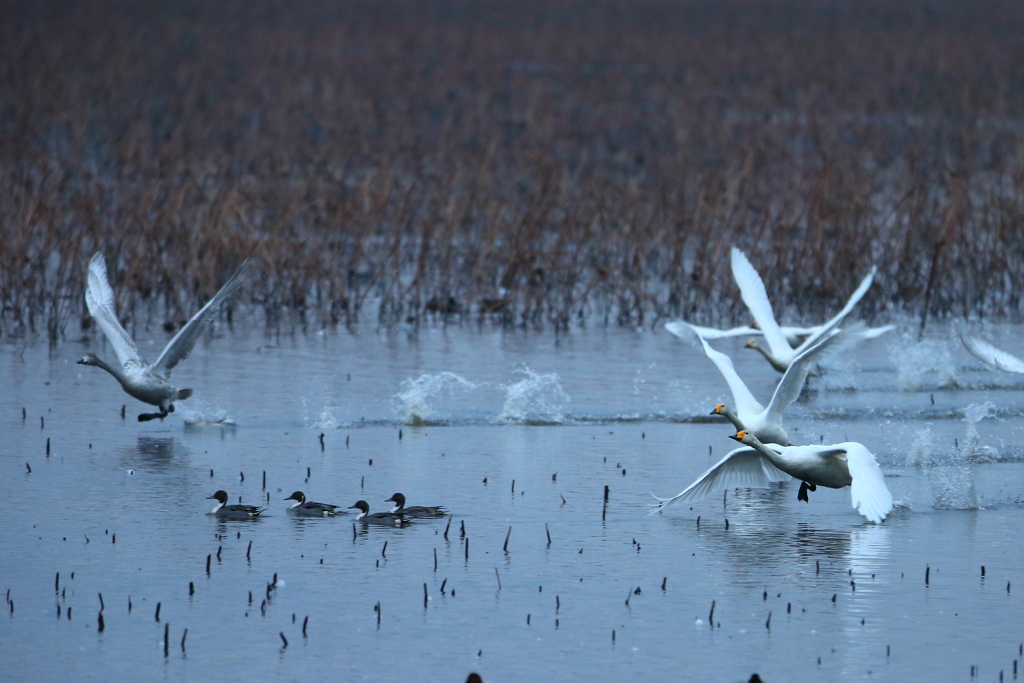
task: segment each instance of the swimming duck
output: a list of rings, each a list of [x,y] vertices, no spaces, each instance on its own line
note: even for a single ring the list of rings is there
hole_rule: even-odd
[[[173,402],[189,398],[194,391],[189,388],[178,390],[168,381],[173,368],[188,356],[211,322],[221,303],[235,292],[242,283],[244,272],[250,261],[246,261],[213,298],[180,329],[153,364],[148,364],[142,357],[134,341],[121,325],[116,314],[114,294],[109,284],[103,255],[100,251],[94,255],[89,264],[86,301],[89,312],[112,346],[121,366],[110,365],[91,352],[76,363],[103,368],[117,379],[126,393],[145,403],[159,407],[160,413],[145,413],[138,416],[140,422],[165,417],[174,410]]]
[[[371,524],[398,527],[405,526],[410,523],[404,515],[388,512],[384,512],[369,514],[369,504],[364,500],[360,500],[348,509],[358,509],[360,512],[355,520],[365,524]]]
[[[225,490],[219,490],[214,494],[206,499],[216,499],[219,503],[213,508],[209,514],[213,514],[222,519],[243,520],[253,519],[259,516],[266,509],[255,506],[238,504],[227,505],[228,495]]]
[[[307,502],[304,493],[300,491],[295,491],[292,495],[283,500],[292,500],[296,502],[287,511],[292,514],[300,516],[321,517],[331,517],[340,514],[347,514],[347,512],[334,505],[315,502]]]
[[[405,507],[406,497],[400,493],[396,493],[384,502],[394,502],[395,506],[392,508],[391,513],[403,515],[408,518],[438,518],[447,516],[447,512],[443,506],[425,507],[421,506]]]

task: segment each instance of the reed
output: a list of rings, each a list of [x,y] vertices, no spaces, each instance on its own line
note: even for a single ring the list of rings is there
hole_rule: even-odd
[[[91,325],[84,308],[84,267],[93,251],[105,252],[126,327],[176,329],[251,254],[259,258],[262,277],[223,313],[254,312],[267,324],[318,328],[368,319],[381,324],[492,320],[503,325],[655,324],[680,314],[702,324],[747,320],[728,273],[728,247],[747,250],[786,318],[815,317],[843,302],[872,263],[881,268],[859,311],[867,317],[1021,316],[1024,233],[1017,227],[1024,202],[1024,97],[1017,70],[1024,6],[1014,0],[809,3],[798,0],[696,2],[581,0],[452,3],[416,0],[285,3],[262,0],[214,3],[105,0],[74,6],[43,0],[6,4],[0,31],[0,307],[0,335],[43,334],[54,342]]]

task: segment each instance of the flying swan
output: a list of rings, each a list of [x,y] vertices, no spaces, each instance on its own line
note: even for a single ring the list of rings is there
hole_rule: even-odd
[[[694,502],[718,491],[736,488],[766,488],[773,482],[787,481],[791,476],[803,481],[797,499],[807,501],[807,491],[814,491],[818,485],[837,489],[850,486],[852,507],[872,523],[881,523],[892,509],[893,500],[874,455],[861,443],[849,442],[827,445],[789,446],[767,446],[749,432],[741,431],[731,438],[746,446],[732,451],[682,492],[671,498],[659,498],[653,514],[677,502]]]
[[[89,312],[109,341],[120,363],[120,368],[110,365],[91,352],[76,363],[103,368],[117,379],[126,393],[145,403],[159,407],[160,413],[148,413],[137,415],[140,422],[165,417],[174,410],[173,401],[189,399],[193,392],[190,388],[177,390],[168,381],[173,368],[188,356],[216,314],[221,303],[233,294],[242,283],[244,273],[251,261],[247,260],[210,301],[185,324],[171,340],[152,366],[144,361],[135,343],[119,322],[115,310],[113,289],[109,285],[104,256],[99,252],[94,255],[89,264],[86,299]]]

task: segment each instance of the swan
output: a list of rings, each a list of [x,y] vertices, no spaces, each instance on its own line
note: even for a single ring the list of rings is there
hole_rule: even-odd
[[[755,319],[765,338],[769,348],[765,349],[752,340],[746,345],[760,352],[778,372],[783,373],[789,365],[797,356],[839,325],[845,317],[866,293],[878,268],[873,266],[871,271],[863,280],[840,312],[803,341],[797,348],[791,347],[784,334],[776,321],[762,280],[743,252],[733,246],[731,253],[731,264],[734,277],[740,289],[742,299]]]
[[[758,336],[763,334],[756,322],[749,326],[741,326],[723,330],[715,328],[698,326],[682,320],[678,320],[665,323],[666,330],[679,338],[686,338],[691,330],[703,339],[712,340],[742,336]],[[779,328],[792,348],[797,348],[809,337],[825,331],[825,325],[808,327],[782,326]],[[880,327],[865,327],[859,334],[860,339],[873,339],[896,329],[897,325],[891,324]]]
[[[767,488],[772,482],[785,481],[791,476],[803,481],[797,499],[807,501],[807,491],[814,491],[818,485],[837,489],[850,486],[852,507],[872,523],[881,523],[892,509],[893,501],[875,457],[863,444],[848,442],[830,445],[784,446],[767,446],[751,433],[742,430],[731,437],[745,446],[732,451],[677,496],[667,499],[657,498],[655,513],[674,503],[698,500],[717,491],[733,488]]]
[[[754,397],[735,369],[731,359],[725,354],[714,350],[701,336],[700,340],[708,357],[718,368],[729,386],[736,409],[735,415],[723,404],[717,405],[711,414],[725,416],[737,429],[751,432],[764,442],[787,446],[791,445],[788,435],[782,425],[782,412],[795,401],[803,387],[813,362],[832,346],[857,334],[864,328],[862,322],[843,331],[833,334],[799,354],[789,365],[777,386],[768,407],[763,407]]]
[[[963,344],[972,355],[987,364],[1011,373],[1024,374],[1024,361],[980,339],[963,334],[959,335]]]
[[[115,311],[113,291],[109,285],[104,256],[100,251],[94,255],[89,264],[86,299],[89,312],[105,335],[117,355],[120,367],[111,365],[90,352],[76,363],[103,368],[117,379],[126,393],[143,402],[161,408],[159,413],[140,414],[137,419],[141,422],[165,417],[174,410],[173,401],[189,399],[193,392],[191,388],[177,389],[168,382],[172,369],[188,356],[216,314],[220,304],[234,293],[242,283],[244,272],[252,260],[247,260],[210,301],[185,324],[171,340],[154,363],[150,365],[144,361],[135,343],[119,322]]]

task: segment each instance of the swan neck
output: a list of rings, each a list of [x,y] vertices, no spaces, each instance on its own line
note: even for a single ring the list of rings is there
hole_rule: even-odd
[[[123,385],[127,383],[127,378],[121,369],[110,365],[102,359],[94,356],[94,365],[103,369],[112,375]]]
[[[720,412],[734,425],[737,431],[741,431],[745,429],[745,427],[738,417],[731,411],[727,407]]]

